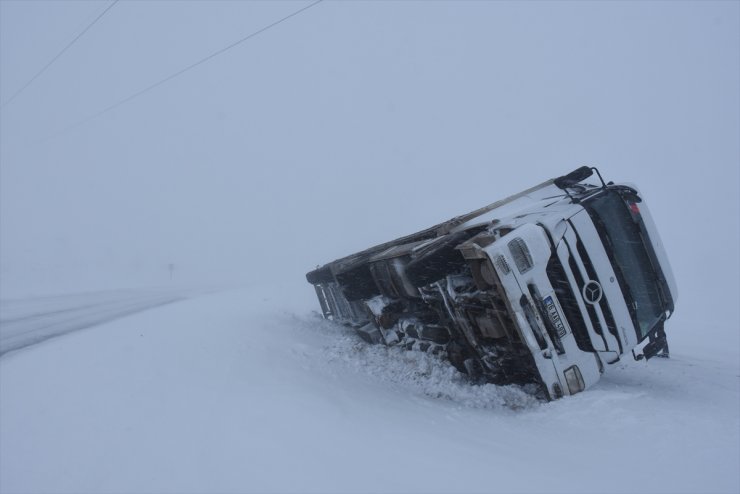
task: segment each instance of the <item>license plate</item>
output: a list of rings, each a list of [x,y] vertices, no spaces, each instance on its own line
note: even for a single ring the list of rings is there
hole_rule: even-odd
[[[553,300],[551,296],[548,296],[544,299],[544,303],[550,319],[552,323],[556,330],[557,334],[559,338],[563,338],[566,334],[566,330],[558,311]]]

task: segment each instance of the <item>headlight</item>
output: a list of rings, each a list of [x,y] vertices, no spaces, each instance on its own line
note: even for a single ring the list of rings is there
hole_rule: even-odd
[[[574,365],[565,370],[564,373],[569,391],[570,395],[583,391],[585,388],[585,384],[581,373],[578,367]]]
[[[511,254],[520,273],[522,274],[530,270],[533,266],[533,261],[529,250],[524,240],[518,237],[507,243]]]

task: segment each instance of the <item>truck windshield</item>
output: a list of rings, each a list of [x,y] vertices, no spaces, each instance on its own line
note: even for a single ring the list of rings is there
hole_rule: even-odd
[[[616,191],[607,191],[585,200],[583,204],[594,222],[618,275],[623,292],[636,326],[639,340],[643,340],[665,315],[657,278],[643,240],[640,228],[635,218],[639,218],[639,211],[636,204],[628,205]],[[631,206],[634,210],[630,211]]]

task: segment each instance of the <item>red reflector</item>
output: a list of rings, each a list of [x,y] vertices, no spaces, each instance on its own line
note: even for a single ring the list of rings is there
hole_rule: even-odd
[[[638,205],[635,203],[630,203],[629,205],[630,209],[633,214],[638,215],[640,214],[640,211]]]

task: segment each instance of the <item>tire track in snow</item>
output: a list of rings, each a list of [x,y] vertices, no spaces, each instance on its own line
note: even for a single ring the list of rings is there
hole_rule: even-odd
[[[137,294],[133,295],[129,292],[116,292],[108,294],[90,294],[86,296],[76,296],[34,299],[18,301],[2,301],[0,307],[5,318],[0,317],[0,356],[12,351],[21,349],[66,334],[95,326],[153,308],[184,300],[188,296],[181,294]],[[48,306],[51,299],[54,303]],[[101,295],[104,300],[100,301]]]

